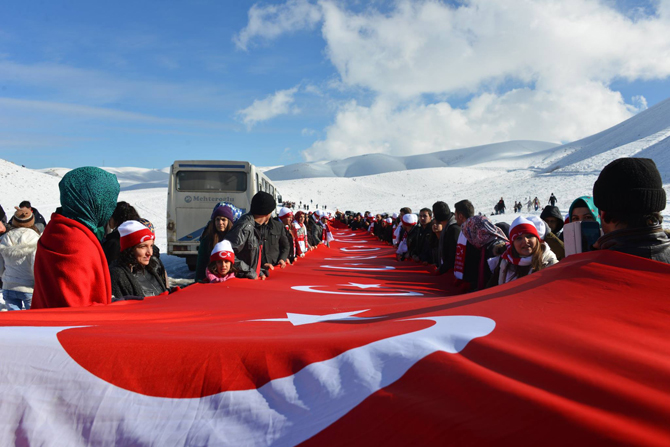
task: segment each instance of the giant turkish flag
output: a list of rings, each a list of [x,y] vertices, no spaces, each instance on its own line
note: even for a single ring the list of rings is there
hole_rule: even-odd
[[[393,249],[365,233],[336,229],[331,249],[323,246],[284,270],[274,270],[267,281],[234,280],[217,284],[195,285],[171,295],[103,306],[2,313],[0,321],[0,445],[307,445],[613,445],[670,445],[670,266],[614,252],[598,252],[570,257],[558,265],[506,285],[478,293],[454,296],[442,277],[434,277],[412,262],[396,263]]]

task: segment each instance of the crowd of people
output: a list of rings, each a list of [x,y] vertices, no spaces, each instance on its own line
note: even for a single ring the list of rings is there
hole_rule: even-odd
[[[666,207],[666,194],[663,188],[661,176],[652,159],[626,158],[613,161],[603,169],[593,188],[593,196],[583,196],[573,200],[566,216],[561,215],[554,192],[539,216],[518,216],[510,224],[502,222],[494,223],[484,214],[477,212],[469,200],[457,201],[452,211],[446,202],[439,201],[419,211],[418,217],[407,206],[392,214],[350,213],[340,217],[351,229],[368,231],[379,239],[395,247],[398,261],[410,260],[427,266],[436,274],[442,275],[466,291],[474,291],[506,283],[557,264],[566,256],[563,230],[565,224],[576,222],[594,222],[601,236],[588,250],[614,250],[670,264],[670,239],[661,226],[663,219],[660,213]],[[495,206],[495,214],[504,214],[505,204],[502,197]],[[541,201],[536,197],[527,203],[529,213],[533,205],[538,212]],[[521,212],[521,203],[517,202],[514,208],[515,212]]]
[[[461,200],[452,207],[440,200],[415,214],[406,206],[391,215],[347,212],[305,211],[302,204],[278,208],[274,197],[262,191],[253,196],[248,214],[224,201],[216,204],[201,236],[195,275],[195,282],[215,283],[239,279],[266,280],[275,269],[285,269],[322,244],[329,245],[333,239],[329,222],[336,218],[353,230],[365,231],[395,247],[397,261],[419,263],[469,292],[507,283],[555,265],[565,257],[563,225],[575,222],[594,222],[602,235],[589,249],[618,251],[670,264],[670,240],[661,225],[666,198],[660,174],[651,159],[625,158],[613,161],[603,169],[593,187],[593,195],[580,197],[572,201],[567,216],[561,214],[553,194],[540,216],[518,216],[510,223],[493,223],[485,214],[477,213],[470,200]],[[155,242],[155,229],[150,221],[141,217],[132,205],[118,200],[120,186],[115,176],[99,168],[85,167],[70,171],[59,183],[61,203],[47,225],[43,216],[27,201],[21,202],[9,220],[0,206],[0,273],[2,291],[8,310],[103,305],[122,300],[135,300],[174,292]]]

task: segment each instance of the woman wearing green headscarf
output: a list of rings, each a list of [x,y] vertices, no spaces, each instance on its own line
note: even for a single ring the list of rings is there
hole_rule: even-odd
[[[61,206],[52,216],[38,244],[34,269],[35,275],[35,287],[33,297],[32,309],[60,307],[76,307],[111,303],[111,283],[108,265],[100,241],[104,235],[104,227],[115,209],[120,188],[116,176],[97,167],[81,167],[68,172],[59,183]]]

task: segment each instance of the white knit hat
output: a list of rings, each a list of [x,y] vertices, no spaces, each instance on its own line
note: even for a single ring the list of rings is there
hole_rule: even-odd
[[[535,226],[539,235],[541,240],[544,240],[548,232],[548,228],[546,224],[540,217],[536,216],[529,216],[527,219],[532,222]]]
[[[516,238],[524,234],[531,234],[542,240],[534,223],[526,218],[519,216],[513,221],[509,231],[509,240],[513,242]]]
[[[220,260],[226,260],[232,263],[234,262],[235,258],[234,252],[230,243],[228,240],[223,240],[215,245],[211,253],[210,258],[210,263]]]
[[[282,207],[278,213],[278,216],[281,220],[281,218],[289,216],[293,216],[293,212],[289,208],[285,207]]]
[[[409,213],[411,214],[405,214],[402,219],[404,224],[413,226],[414,224],[415,226],[418,221],[418,217],[414,214]]]

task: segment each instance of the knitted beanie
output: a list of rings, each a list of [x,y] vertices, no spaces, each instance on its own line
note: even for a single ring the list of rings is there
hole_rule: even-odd
[[[231,243],[227,240],[223,240],[215,245],[211,253],[210,258],[210,263],[215,262],[219,260],[225,260],[234,263],[235,259],[234,251],[233,251]]]
[[[24,227],[29,228],[33,226],[35,222],[34,214],[30,208],[21,207],[23,208],[15,207],[16,211],[11,222],[13,227]]]
[[[404,215],[403,216],[403,224],[411,226],[413,226],[417,224],[418,220],[417,216],[414,214],[406,214]]]
[[[122,251],[140,244],[148,240],[155,240],[155,234],[148,227],[136,220],[130,220],[121,224],[118,228],[120,235],[120,249]]]
[[[287,217],[293,217],[293,214],[291,210],[290,209],[286,207],[282,207],[278,213],[278,217],[281,219]]]
[[[666,205],[666,195],[661,176],[653,160],[645,158],[621,158],[613,161],[603,168],[593,187],[593,198],[598,209],[611,212],[619,212],[627,214],[646,214],[664,210]]]
[[[275,211],[276,207],[276,202],[273,196],[266,192],[261,191],[255,194],[252,199],[251,203],[250,212],[253,215],[268,215]]]
[[[224,217],[231,222],[235,221],[234,220],[234,214],[232,209],[227,205],[217,205],[214,209],[212,213],[211,220],[213,220],[217,217]]]
[[[542,240],[535,225],[529,220],[519,215],[512,223],[510,227],[509,234],[509,240],[513,242],[516,239],[524,234],[530,234],[538,238],[538,240]]]
[[[535,226],[539,236],[540,236],[540,240],[544,241],[546,236],[548,232],[548,227],[546,224],[540,217],[536,216],[529,216],[527,219]]]

